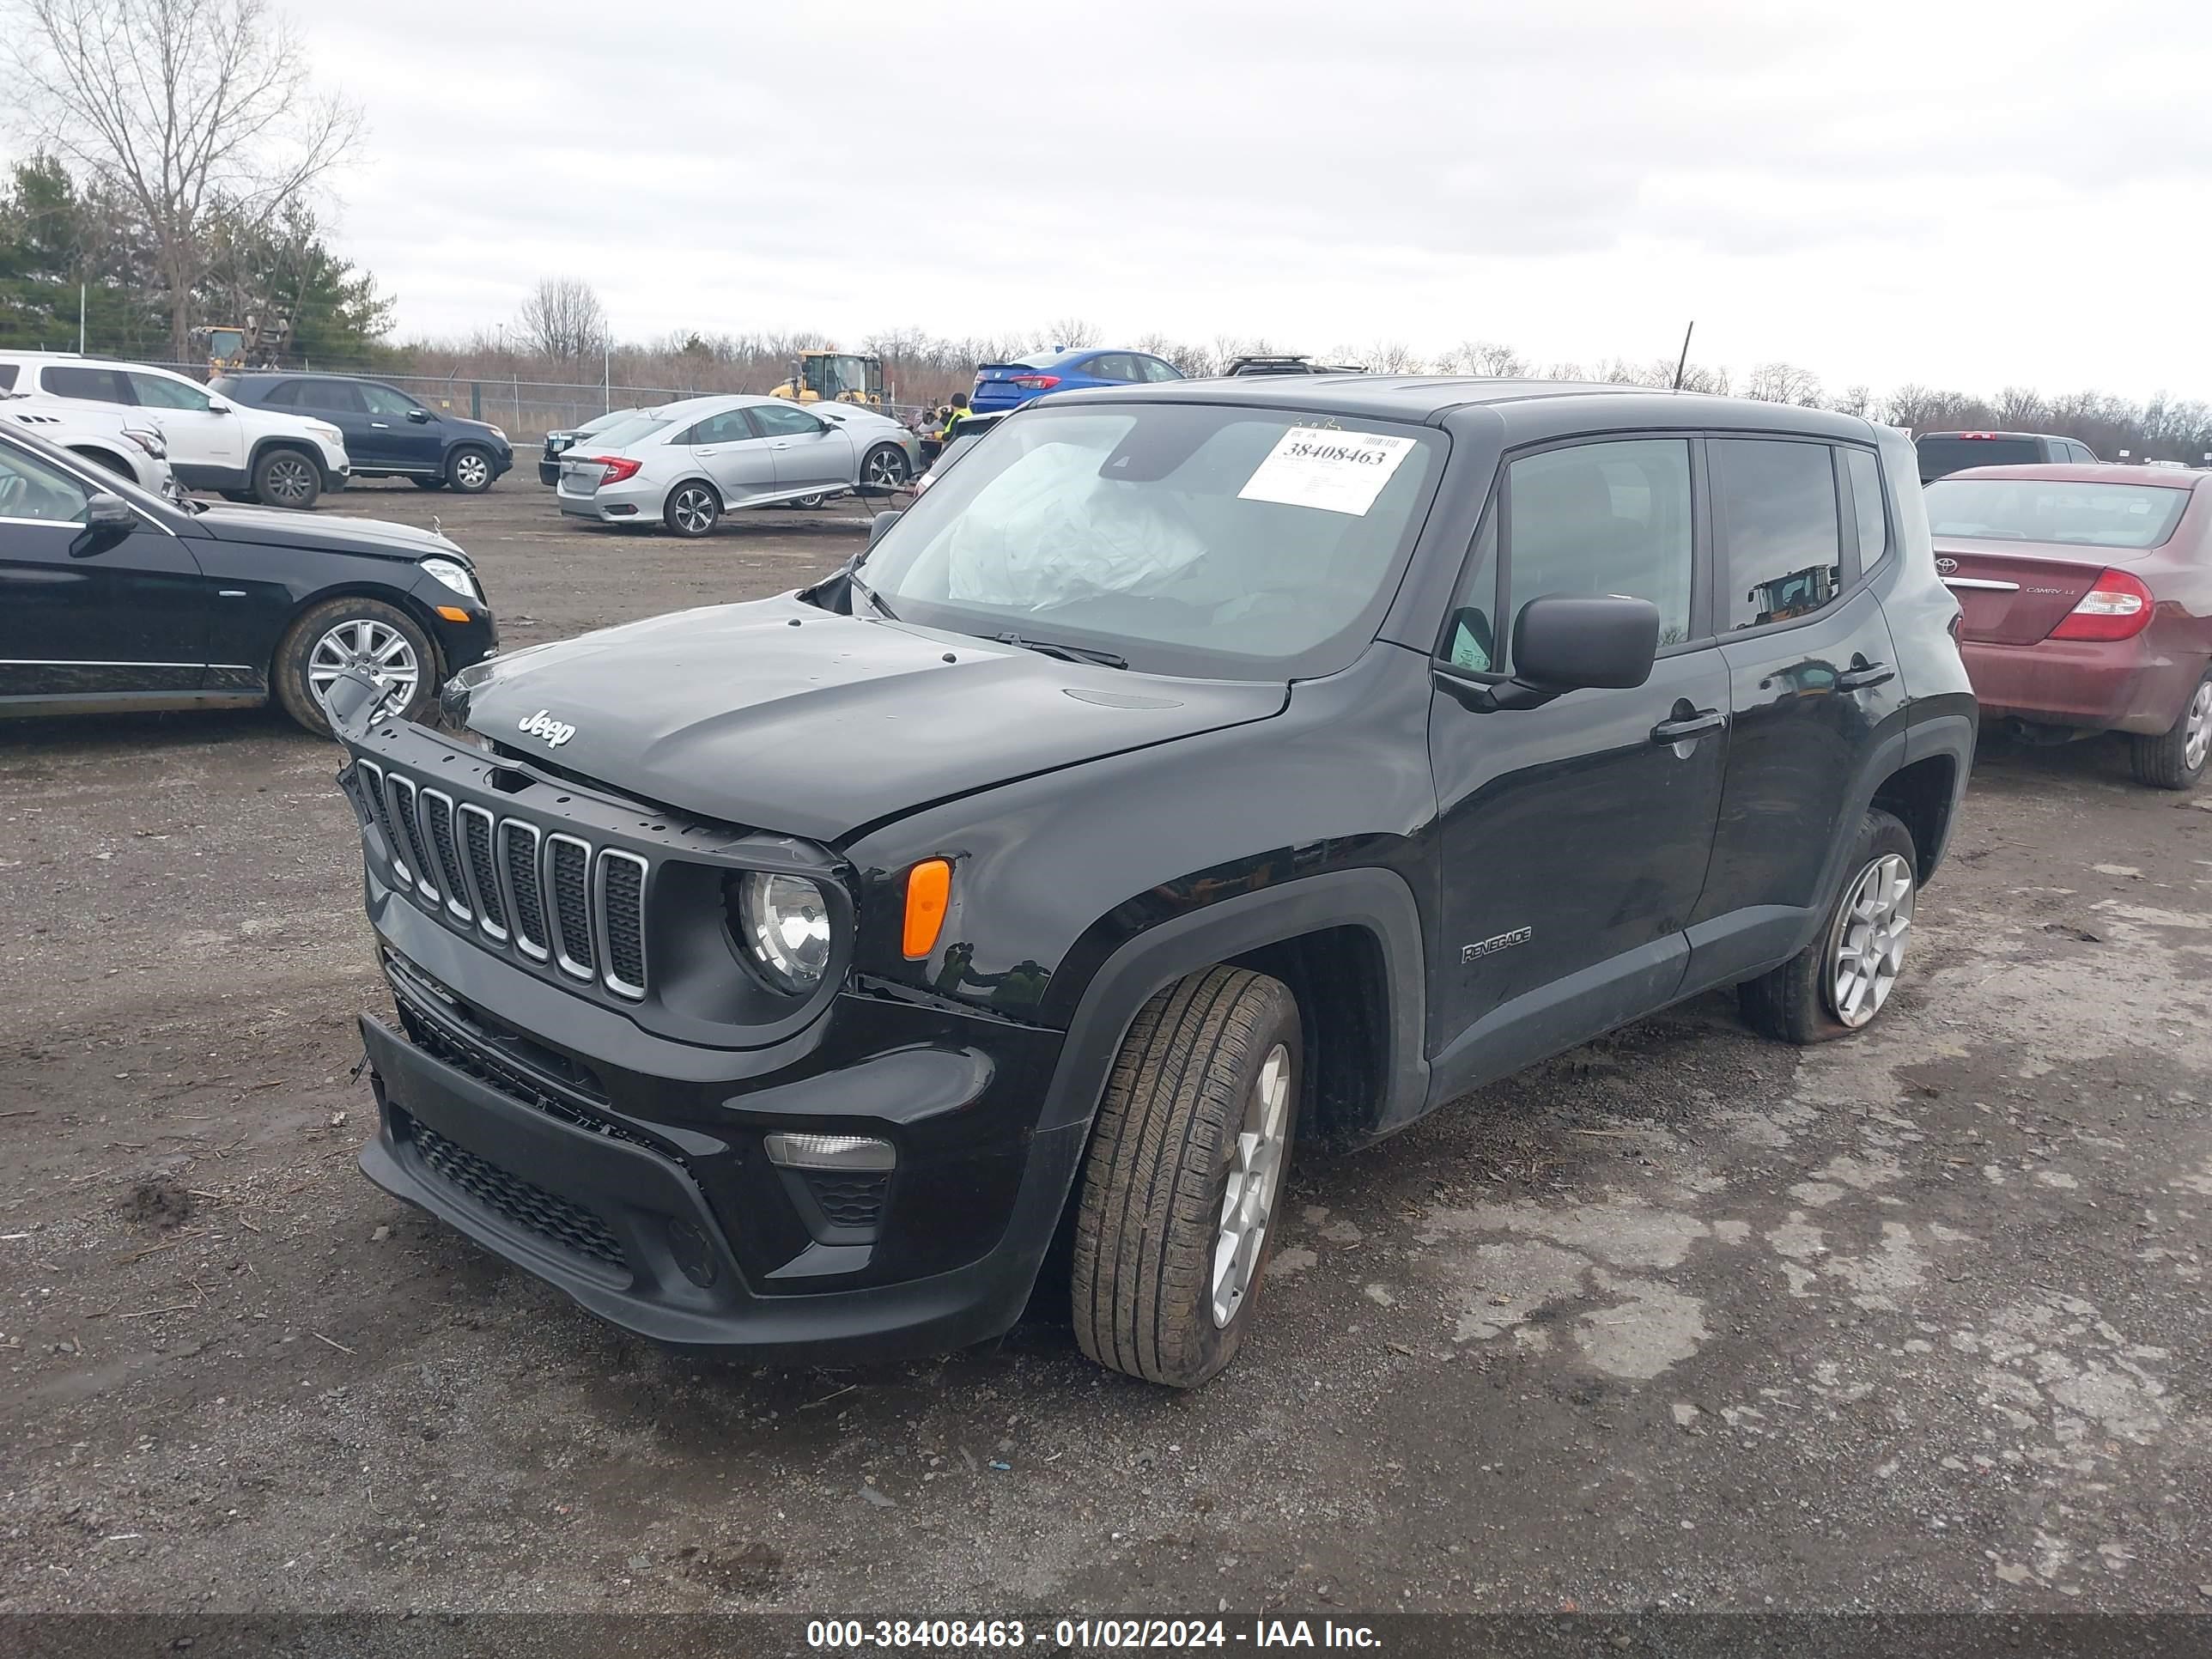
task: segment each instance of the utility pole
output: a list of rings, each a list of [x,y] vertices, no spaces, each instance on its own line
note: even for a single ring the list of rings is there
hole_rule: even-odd
[[[86,349],[86,308],[87,283],[80,282],[80,308],[78,354],[82,356]]]

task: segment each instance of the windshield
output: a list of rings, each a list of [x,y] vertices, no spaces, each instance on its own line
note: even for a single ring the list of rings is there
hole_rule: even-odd
[[[1115,404],[1110,407],[1038,406],[1005,421],[921,495],[866,559],[863,579],[902,619],[986,638],[1001,635],[1115,653],[1142,670],[1208,678],[1291,678],[1334,672],[1371,640],[1421,522],[1447,450],[1443,434],[1429,428],[1321,415],[1196,405]]]
[[[2191,496],[2189,489],[2127,483],[2077,483],[2033,478],[1945,478],[1928,486],[1924,501],[1934,534],[2137,550],[2156,547],[2169,538]]]

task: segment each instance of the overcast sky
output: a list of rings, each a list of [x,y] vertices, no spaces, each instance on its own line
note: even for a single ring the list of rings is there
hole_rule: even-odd
[[[340,243],[397,297],[401,334],[460,334],[511,318],[537,277],[574,274],[597,287],[620,335],[815,327],[851,343],[879,327],[994,335],[1085,317],[1110,337],[1263,335],[1285,349],[1500,339],[1541,362],[1671,355],[1694,315],[1699,362],[1802,363],[1833,388],[1856,381],[2212,396],[2212,33],[2187,6],[1674,0],[1539,6],[1526,0],[762,0],[673,7],[391,0],[364,7],[284,1],[307,35],[319,75],[363,105],[371,131],[360,162],[340,181]]]

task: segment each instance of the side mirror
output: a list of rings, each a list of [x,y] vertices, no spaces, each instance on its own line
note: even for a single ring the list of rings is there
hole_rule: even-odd
[[[1534,708],[1574,690],[1637,687],[1648,680],[1656,652],[1660,627],[1658,609],[1650,601],[1621,596],[1551,594],[1523,605],[1514,626],[1511,676],[1486,672],[1490,647],[1485,629],[1471,629],[1464,616],[1455,620],[1450,659],[1433,665],[1437,684],[1464,705],[1479,712]]]
[[[233,411],[234,405],[223,397],[215,394],[209,394],[207,406],[210,412],[219,414],[226,414]]]
[[[1512,662],[1516,678],[1555,693],[1585,688],[1632,688],[1643,684],[1650,677],[1657,647],[1661,620],[1656,606],[1648,600],[1616,595],[1553,595],[1540,596],[1523,605],[1514,627]]]
[[[902,515],[902,509],[890,509],[876,513],[871,520],[866,543],[866,550],[872,550],[884,535]]]
[[[119,544],[136,530],[139,522],[137,513],[124,498],[106,491],[93,494],[88,501],[83,528],[68,550],[72,557],[94,556]]]
[[[433,418],[428,410],[419,407],[409,409],[406,417],[410,422],[419,424],[428,424]]]

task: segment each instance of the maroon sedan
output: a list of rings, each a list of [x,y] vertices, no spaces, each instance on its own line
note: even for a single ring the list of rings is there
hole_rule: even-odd
[[[1984,717],[2030,740],[2057,741],[2107,730],[2130,733],[2135,775],[2140,782],[2177,790],[2194,786],[2212,755],[2212,472],[2142,466],[2046,464],[1972,468],[1936,480],[1923,493],[1941,574],[1962,605],[1962,653]]]

